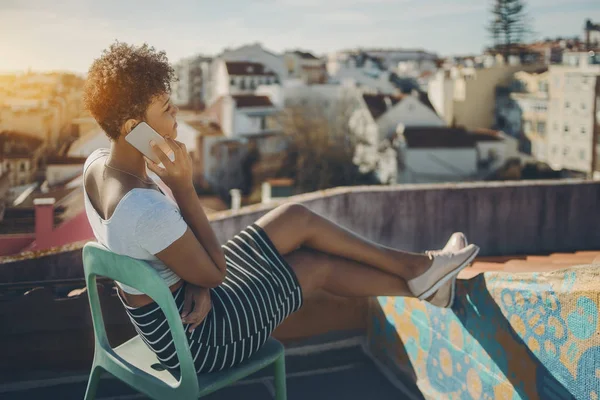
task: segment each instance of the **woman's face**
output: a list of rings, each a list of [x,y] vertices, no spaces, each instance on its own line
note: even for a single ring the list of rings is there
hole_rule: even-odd
[[[177,136],[177,125],[176,116],[179,108],[171,102],[169,93],[154,97],[154,99],[147,109],[146,113],[147,123],[162,136],[170,135],[174,140]]]

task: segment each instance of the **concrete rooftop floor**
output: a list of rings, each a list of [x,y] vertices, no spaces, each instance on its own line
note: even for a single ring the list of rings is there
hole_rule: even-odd
[[[338,333],[338,338],[327,337],[325,344],[321,338],[286,347],[286,357],[288,400],[346,399],[351,400],[376,399],[380,400],[415,399],[423,398],[414,384],[408,380],[401,381],[387,373],[363,350],[362,342],[364,337],[356,335],[340,337]],[[44,399],[78,400],[83,398],[87,382],[88,371],[54,372],[47,371],[29,378],[24,377],[0,384],[0,398],[15,400]],[[267,369],[203,398],[208,400],[267,399],[274,399],[274,389],[272,380]],[[145,399],[147,398],[106,373],[100,382],[97,400]]]

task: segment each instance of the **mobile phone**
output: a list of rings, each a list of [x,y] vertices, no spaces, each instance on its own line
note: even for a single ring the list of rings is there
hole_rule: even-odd
[[[159,148],[171,159],[170,153],[172,153],[172,150],[169,145],[161,135],[159,134],[145,122],[140,122],[125,136],[125,140],[148,158],[157,164],[161,164],[162,162],[154,152],[150,144],[151,140],[155,141]]]

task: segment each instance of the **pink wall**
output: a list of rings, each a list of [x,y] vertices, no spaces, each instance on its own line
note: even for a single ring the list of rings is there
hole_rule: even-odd
[[[53,247],[61,246],[75,242],[94,239],[94,235],[84,210],[76,216],[68,221],[65,222],[54,229],[51,234],[46,236],[41,242],[37,240],[29,245],[26,250],[41,250]]]
[[[5,256],[14,254],[18,253],[27,246],[33,242],[35,238],[35,234],[23,234],[21,235],[3,235],[0,239],[0,256]]]

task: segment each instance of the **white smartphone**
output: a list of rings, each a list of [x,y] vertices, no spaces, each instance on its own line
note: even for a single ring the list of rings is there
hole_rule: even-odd
[[[162,164],[161,160],[155,154],[150,144],[150,140],[154,140],[159,147],[172,160],[172,150],[169,145],[161,135],[159,134],[145,122],[140,122],[130,133],[125,136],[125,140],[133,146],[148,158],[157,164]]]

